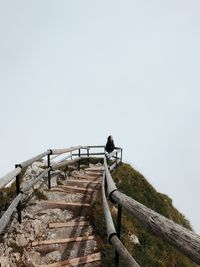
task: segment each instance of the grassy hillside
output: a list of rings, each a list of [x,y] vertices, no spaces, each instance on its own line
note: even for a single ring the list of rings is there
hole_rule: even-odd
[[[180,253],[172,246],[160,238],[155,236],[135,218],[124,210],[123,209],[122,226],[122,242],[133,256],[138,263],[143,267],[192,267],[197,266]],[[143,204],[161,214],[190,229],[192,229],[188,221],[172,204],[172,200],[167,196],[156,191],[147,181],[142,175],[127,164],[122,164],[111,174],[116,183],[119,190]],[[103,216],[101,194],[100,192],[98,198],[93,210],[93,222],[97,231],[97,233],[100,237],[100,246],[103,256],[103,266],[114,266],[113,262],[114,252],[111,245],[108,244],[107,240],[104,216]],[[130,239],[130,235],[135,234],[139,238],[140,244],[136,246]],[[110,206],[113,218],[116,222],[116,208],[111,204]],[[120,266],[125,267],[125,266],[121,261]]]

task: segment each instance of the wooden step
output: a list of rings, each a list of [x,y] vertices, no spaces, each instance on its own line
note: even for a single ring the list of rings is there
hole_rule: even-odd
[[[89,192],[86,188],[84,192],[82,189],[82,191],[78,189],[76,191],[76,187],[74,188],[73,186],[71,189],[66,187],[67,188],[62,187],[64,188],[51,188],[51,191],[59,192],[67,194],[74,194],[84,196],[82,195],[86,196],[90,196],[92,195],[90,194],[95,192],[94,190],[90,191]]]
[[[81,222],[74,221],[71,221],[67,222],[61,222],[49,223],[49,228],[54,228],[69,227],[75,227],[84,226],[88,226],[91,224],[87,221],[79,221]]]
[[[104,167],[93,167],[89,168],[85,168],[84,171],[87,172],[93,172],[99,175],[102,174],[103,171],[105,170]]]
[[[62,202],[55,201],[43,200],[41,202],[48,205],[52,205],[58,207],[88,207],[86,208],[91,207],[91,205],[87,203],[70,202],[68,202],[60,201]]]
[[[95,238],[95,236],[93,235],[90,236],[78,237],[67,238],[63,239],[48,240],[36,241],[32,242],[32,246],[46,245],[55,244],[67,243],[74,242],[80,242],[90,240],[94,240]]]
[[[101,182],[96,181],[84,180],[72,179],[68,179],[70,180],[66,180],[66,182],[73,182],[82,183],[95,184],[101,184]]]
[[[66,191],[69,190],[76,191],[82,193],[93,193],[97,191],[98,191],[98,190],[91,188],[76,187],[64,185],[57,187],[64,190],[66,189]]]
[[[75,176],[80,179],[85,179],[94,180],[98,180],[96,179],[102,180],[100,179],[101,177],[94,176],[80,175]]]
[[[70,259],[63,261],[50,264],[44,265],[39,265],[39,267],[68,267],[77,266],[83,264],[91,263],[92,262],[99,261],[101,260],[101,256],[100,253],[95,253],[84,256],[77,258]]]

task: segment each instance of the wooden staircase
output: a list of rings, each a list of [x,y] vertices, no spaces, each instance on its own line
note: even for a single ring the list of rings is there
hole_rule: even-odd
[[[92,267],[101,266],[101,256],[98,250],[97,241],[93,227],[90,222],[91,207],[95,199],[97,192],[101,188],[102,170],[96,169],[96,170],[88,168],[83,174],[83,171],[79,173],[74,177],[70,177],[66,180],[62,184],[52,188],[48,194],[48,200],[41,201],[40,203],[44,209],[55,209],[60,209],[66,212],[66,209],[71,214],[72,219],[64,221],[57,219],[49,222],[46,229],[47,233],[44,234],[45,238],[41,237],[31,243],[31,250],[38,251],[42,255],[39,267],[83,266]],[[55,260],[49,260],[47,256],[50,253],[55,253]],[[59,255],[57,258],[56,251]]]

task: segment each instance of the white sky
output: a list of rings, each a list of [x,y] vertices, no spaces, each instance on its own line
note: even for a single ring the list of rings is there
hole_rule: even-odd
[[[124,160],[131,163],[161,192],[169,195],[173,200],[174,205],[190,220],[195,230],[200,233],[199,203],[200,173],[199,161],[200,155],[200,126],[199,122],[200,108],[199,102],[200,92],[200,18],[199,14],[200,6],[199,0],[181,0],[105,1],[17,0],[0,0],[0,168],[0,177],[12,169],[14,164],[27,159],[49,148],[61,148],[79,144],[84,145],[104,144],[109,134],[113,134],[116,145],[124,148]]]

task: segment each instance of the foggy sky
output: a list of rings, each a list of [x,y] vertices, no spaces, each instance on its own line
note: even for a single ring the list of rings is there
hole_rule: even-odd
[[[195,230],[200,233],[199,203],[200,173],[199,163],[200,153],[200,126],[199,122],[200,108],[199,102],[200,92],[200,30],[199,1],[148,1],[58,1],[47,0],[21,1],[0,0],[0,173],[0,177],[13,168],[14,164],[25,160],[49,148],[61,148],[76,145],[104,145],[108,135],[113,134],[116,145],[124,148],[124,159],[140,171],[157,190],[168,195],[173,199],[173,203],[190,221]]]

